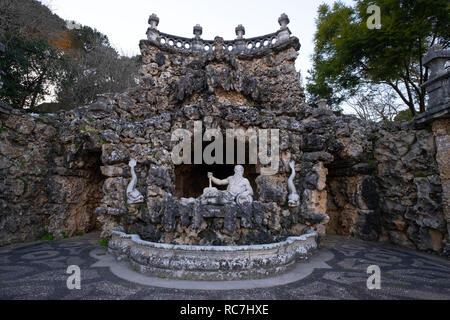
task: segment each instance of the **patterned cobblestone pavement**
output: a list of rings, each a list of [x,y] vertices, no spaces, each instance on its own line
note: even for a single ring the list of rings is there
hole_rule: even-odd
[[[450,260],[440,257],[384,244],[363,241],[337,236],[328,236],[322,243],[321,250],[331,253],[333,258],[325,262],[331,268],[317,268],[308,276],[298,281],[285,285],[256,289],[211,291],[207,290],[187,290],[163,288],[143,285],[120,278],[113,274],[108,267],[92,267],[97,261],[90,253],[94,250],[106,252],[106,248],[99,245],[98,234],[93,233],[81,237],[47,242],[36,242],[25,244],[11,245],[0,248],[0,299],[179,299],[183,300],[234,299],[366,299],[450,299]],[[69,290],[66,285],[68,275],[66,272],[68,265],[78,265],[81,269],[81,290]],[[368,290],[366,286],[368,275],[366,271],[369,265],[378,265],[381,270],[381,289]]]

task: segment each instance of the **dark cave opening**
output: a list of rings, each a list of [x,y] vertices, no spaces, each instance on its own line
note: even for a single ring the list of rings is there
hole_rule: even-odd
[[[197,198],[203,193],[203,189],[209,186],[209,180],[207,176],[207,172],[212,172],[214,177],[220,179],[224,179],[230,176],[234,175],[234,168],[238,163],[244,167],[244,177],[248,179],[252,187],[254,194],[253,198],[257,199],[256,179],[260,173],[258,164],[239,163],[237,159],[237,153],[238,145],[236,139],[234,142],[234,164],[230,164],[226,163],[222,164],[204,164],[193,164],[194,157],[193,156],[194,148],[192,145],[192,159],[191,164],[183,164],[175,166],[175,191],[174,195],[178,198],[183,197],[187,198],[190,197]],[[246,140],[245,147],[245,162],[249,162],[249,144]],[[224,142],[223,153],[223,160],[226,161],[227,149]],[[225,190],[227,186],[218,186],[213,184],[213,186],[220,190]],[[205,147],[205,144],[203,144],[203,151]]]
[[[98,221],[97,216],[94,212],[96,208],[100,206],[103,195],[103,184],[106,178],[101,172],[101,151],[84,151],[79,156],[79,163],[83,165],[82,174],[86,180],[86,188],[84,192],[86,195],[83,205],[84,214],[89,217],[89,223],[88,230],[83,231],[88,232],[101,229],[102,224]]]

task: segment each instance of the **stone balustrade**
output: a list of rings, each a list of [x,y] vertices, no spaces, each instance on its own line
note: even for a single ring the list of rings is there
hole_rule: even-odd
[[[174,49],[183,52],[209,53],[218,50],[228,51],[233,54],[252,54],[277,45],[289,39],[291,34],[290,30],[287,26],[289,19],[286,14],[282,14],[278,20],[281,29],[273,33],[251,38],[244,38],[245,32],[245,28],[240,24],[234,29],[237,37],[235,40],[224,40],[220,37],[217,37],[213,40],[205,40],[201,38],[202,28],[198,23],[193,29],[194,38],[188,38],[167,34],[156,29],[159,23],[159,18],[153,13],[149,19],[149,27],[147,31],[147,39],[151,42],[161,46]]]

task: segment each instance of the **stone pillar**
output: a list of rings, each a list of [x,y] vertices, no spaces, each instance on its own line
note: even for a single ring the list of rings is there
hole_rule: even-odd
[[[447,222],[447,232],[448,232],[444,250],[450,255],[450,118],[445,119],[438,119],[432,122],[432,129],[435,137],[436,151],[436,159],[439,168],[442,187],[442,202],[444,215]]]
[[[449,63],[450,57],[450,50],[444,50],[438,45],[432,47],[425,57],[422,59],[422,63],[430,68],[430,73],[429,80],[423,84],[429,96],[427,112],[417,115],[414,120],[419,124],[431,124],[435,138],[436,150],[436,160],[438,164],[442,186],[442,200],[443,210],[447,223],[447,239],[444,240],[444,254],[450,255],[450,85],[449,81],[450,73]]]
[[[305,180],[310,180],[310,186],[304,189],[302,197],[302,203],[301,205],[303,213],[312,217],[312,216],[321,221],[314,227],[319,236],[325,236],[326,232],[326,226],[330,219],[326,212],[327,212],[327,202],[326,179],[329,170],[324,166],[323,162],[317,162],[313,167],[309,177],[306,177]]]

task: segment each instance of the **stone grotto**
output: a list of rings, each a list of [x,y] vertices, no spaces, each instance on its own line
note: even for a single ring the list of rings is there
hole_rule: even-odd
[[[283,13],[278,20],[280,27],[275,33],[246,39],[243,25],[236,26],[236,40],[226,40],[218,36],[213,40],[202,40],[202,26],[196,25],[193,30],[194,38],[186,38],[163,33],[158,30],[159,18],[153,14],[149,19],[148,38],[139,42],[142,58],[138,86],[121,93],[104,93],[91,105],[57,113],[35,114],[0,105],[0,245],[39,239],[45,234],[64,237],[99,229],[103,238],[110,238],[109,248],[119,259],[126,258],[142,272],[179,278],[204,279],[223,279],[261,277],[286,270],[298,256],[306,258],[326,234],[346,235],[372,241],[382,241],[448,256],[450,252],[449,167],[450,129],[448,79],[450,70],[443,65],[450,57],[449,51],[436,48],[425,57],[431,68],[431,78],[425,85],[430,95],[428,111],[409,122],[371,123],[333,111],[323,102],[308,106],[295,64],[301,42],[288,29],[289,18]],[[186,161],[177,164],[173,158],[176,132],[192,132],[192,138],[179,154]],[[272,161],[255,156],[252,144],[257,140],[260,154]],[[196,158],[209,153],[215,157],[215,163]],[[266,146],[260,134],[271,132]],[[197,271],[202,270],[222,270],[221,274]],[[238,132],[228,141],[225,132]],[[208,136],[208,130],[225,136]],[[211,152],[212,141],[221,143]]]

